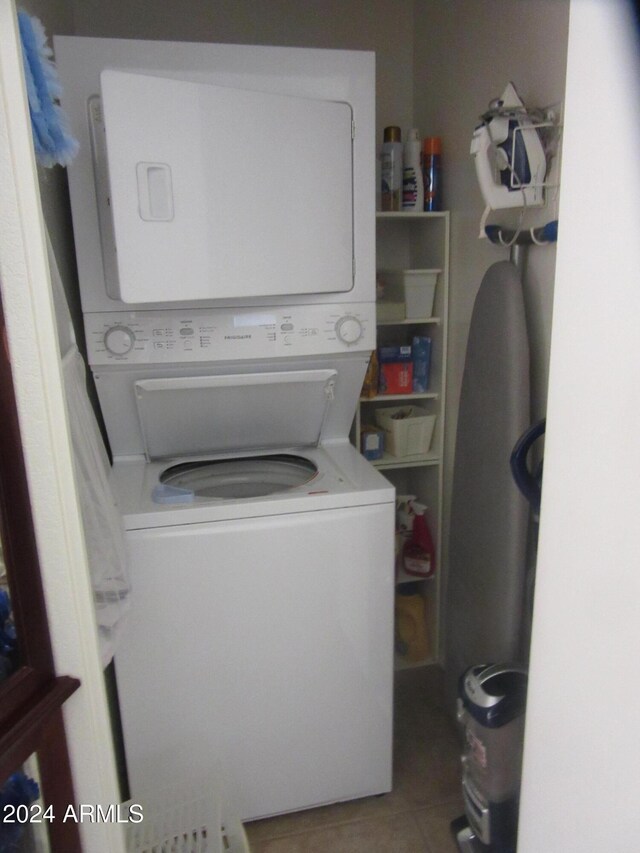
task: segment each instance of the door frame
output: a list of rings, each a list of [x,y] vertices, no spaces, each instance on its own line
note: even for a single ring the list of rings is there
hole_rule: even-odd
[[[14,0],[0,0],[0,231],[0,268],[1,288],[27,479],[56,671],[78,678],[82,685],[64,705],[63,712],[77,804],[92,803],[107,807],[120,799],[107,700],[81,516],[75,480],[46,247],[46,237],[31,132]],[[100,849],[108,853],[125,853],[123,826],[116,823],[98,824],[86,822],[79,825],[84,850]]]

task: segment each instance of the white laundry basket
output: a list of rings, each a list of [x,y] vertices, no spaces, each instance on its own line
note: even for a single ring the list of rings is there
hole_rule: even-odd
[[[147,799],[131,800],[124,804],[124,808],[141,807],[143,818],[138,824],[130,819],[126,827],[127,853],[249,853],[250,849],[242,823],[236,816],[228,812],[223,799],[215,788],[186,789],[181,785],[179,790],[167,789],[166,794]],[[139,816],[141,808],[136,808],[130,814]]]
[[[423,407],[413,405],[379,409],[375,411],[376,422],[385,432],[385,448],[392,456],[401,457],[409,455],[426,454],[430,449],[436,420],[436,416],[431,414]]]

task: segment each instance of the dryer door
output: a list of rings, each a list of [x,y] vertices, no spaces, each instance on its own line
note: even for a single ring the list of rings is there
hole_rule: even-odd
[[[246,90],[114,70],[104,70],[101,79],[111,203],[117,250],[117,271],[113,268],[108,285],[110,297],[137,304],[346,292],[353,288],[353,114],[348,103]]]

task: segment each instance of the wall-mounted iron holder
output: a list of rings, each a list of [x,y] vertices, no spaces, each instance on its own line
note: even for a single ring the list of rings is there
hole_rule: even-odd
[[[553,220],[542,226],[526,229],[521,225],[527,206],[523,191],[523,203],[519,225],[514,228],[507,228],[494,224],[486,226],[486,220],[491,210],[489,206],[485,209],[480,226],[480,237],[485,236],[497,246],[510,249],[510,259],[516,266],[521,267],[523,262],[523,247],[534,245],[542,246],[557,242],[558,220]],[[524,127],[514,127],[514,141],[518,133],[534,131],[538,133],[544,150],[548,173],[551,161],[558,153],[562,127],[561,117],[562,105],[558,104],[551,107],[529,109],[505,108],[500,105],[492,109],[481,118],[486,121],[489,117],[499,116],[513,118],[521,115],[533,121]],[[550,189],[559,187],[559,182],[545,181],[539,182],[532,181],[525,186],[532,188]],[[513,180],[516,173],[512,172],[512,189],[517,190]]]
[[[507,229],[497,225],[489,225],[485,227],[485,234],[494,244],[505,247],[509,247],[513,245],[546,245],[557,241],[558,224],[558,220],[554,220],[542,226],[535,228],[519,230]]]
[[[485,227],[485,235],[496,245],[510,249],[510,261],[521,270],[524,263],[523,253],[524,247],[533,245],[542,246],[557,242],[558,220],[554,220],[541,227],[522,230],[507,229],[497,225],[490,225]]]

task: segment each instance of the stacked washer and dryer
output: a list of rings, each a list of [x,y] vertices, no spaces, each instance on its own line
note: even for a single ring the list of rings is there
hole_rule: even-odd
[[[115,659],[130,792],[134,798],[181,779],[222,773],[243,820],[389,791],[391,784],[394,489],[351,445],[348,436],[370,353],[375,346],[374,58],[370,53],[63,37],[55,40],[56,63],[64,86],[63,104],[82,146],[69,178],[88,356],[113,456],[112,487],[125,523],[133,599]]]

